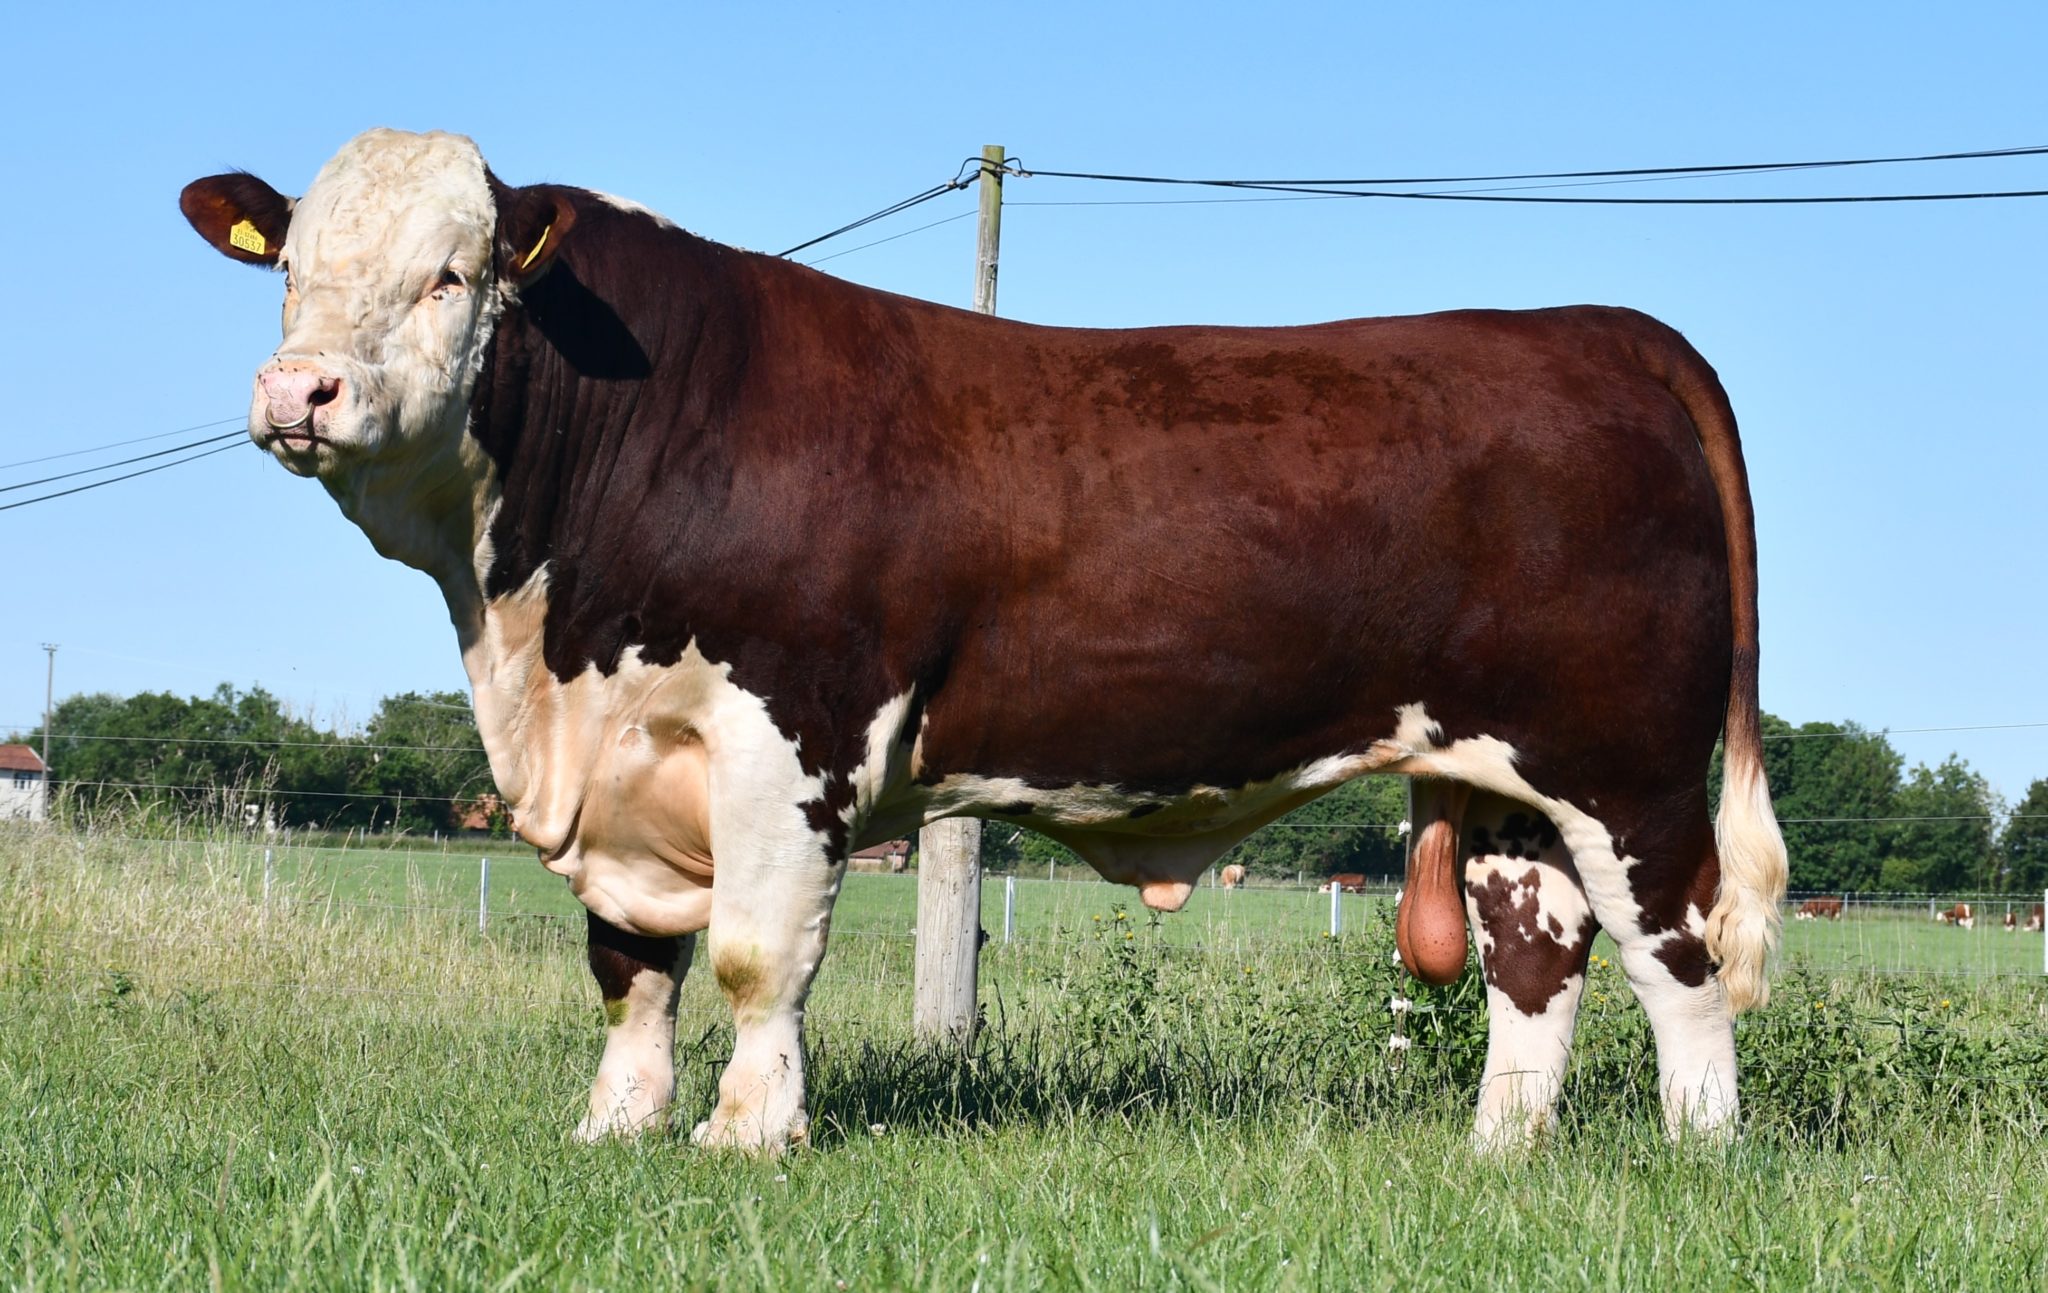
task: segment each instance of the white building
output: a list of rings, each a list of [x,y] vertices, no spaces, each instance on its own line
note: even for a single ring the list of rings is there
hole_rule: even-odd
[[[26,744],[0,745],[0,819],[22,819],[39,822],[46,816],[48,785],[45,765],[34,749]]]

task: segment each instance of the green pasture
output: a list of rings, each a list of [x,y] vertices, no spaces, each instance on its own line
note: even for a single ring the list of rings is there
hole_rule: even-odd
[[[601,1017],[583,962],[580,908],[526,853],[494,858],[490,928],[475,930],[475,859],[280,853],[269,910],[261,904],[261,849],[11,834],[0,843],[0,1277],[19,1288],[833,1289],[2048,1288],[2048,988],[2038,974],[1969,972],[2039,951],[2039,938],[1868,915],[1831,925],[1792,924],[1772,1006],[1740,1022],[1746,1125],[1733,1146],[1663,1142],[1648,1029],[1613,966],[1595,965],[1558,1133],[1529,1155],[1477,1157],[1464,1144],[1486,1033],[1474,976],[1439,990],[1411,984],[1392,965],[1385,902],[1347,897],[1343,937],[1323,939],[1328,897],[1279,890],[1200,891],[1185,914],[1152,922],[1123,890],[1087,883],[1018,882],[1019,943],[990,943],[983,960],[984,1029],[967,1051],[928,1048],[907,1035],[913,877],[850,876],[810,1018],[815,1147],[772,1162],[699,1153],[672,1131],[598,1148],[568,1143],[601,1043]],[[686,983],[680,1029],[681,1122],[702,1116],[731,1038],[724,1007],[703,973]],[[1877,964],[1895,946],[1934,961],[1908,974]],[[994,881],[984,922],[1000,935],[1002,884]]]

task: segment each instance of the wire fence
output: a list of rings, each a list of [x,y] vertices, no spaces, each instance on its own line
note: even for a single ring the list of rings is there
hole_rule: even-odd
[[[291,845],[225,838],[81,837],[21,830],[19,841],[35,836],[83,868],[118,867],[131,874],[152,872],[164,883],[239,894],[256,912],[389,923],[423,922],[496,940],[525,938],[580,947],[587,915],[567,885],[523,847],[481,852],[429,846]],[[1398,879],[1380,878],[1334,892],[1322,877],[1254,878],[1242,887],[1222,888],[1213,869],[1180,913],[1153,913],[1139,904],[1133,891],[1100,880],[1082,866],[1045,872],[985,876],[980,920],[985,956],[1007,949],[1065,954],[1111,932],[1180,955],[1232,958],[1252,962],[1337,947],[1364,947],[1363,937],[1390,928],[1398,897]],[[1783,964],[1828,972],[2013,977],[2048,976],[2048,936],[2042,931],[2048,895],[1948,892],[1936,894],[1791,894],[1784,903]],[[889,948],[891,974],[907,985],[916,938],[917,872],[849,871],[837,902],[830,936],[836,947]],[[219,930],[220,939],[248,941],[249,929]],[[1594,950],[1612,956],[1603,934]]]

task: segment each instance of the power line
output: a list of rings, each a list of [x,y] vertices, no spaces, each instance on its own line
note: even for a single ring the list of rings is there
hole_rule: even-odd
[[[171,437],[177,435],[188,434],[234,423],[246,422],[246,416],[240,416],[111,443],[0,464],[0,470],[8,470],[18,467],[66,458],[90,454]]]
[[[1234,187],[1313,186],[1387,186],[1421,184],[1460,184],[1531,180],[1552,180],[1760,173],[1897,164],[1995,159],[2048,154],[2048,145],[1944,153],[1846,159],[1493,174],[1487,175],[1386,177],[1353,179],[1195,179],[1137,175],[1055,171],[1019,167],[1020,175],[1135,183]]]
[[[2048,722],[2024,722],[2016,723],[1917,727],[1896,727],[1873,730],[1833,732],[1798,732],[1762,736],[1763,741],[1822,738],[1841,739],[1862,739],[1900,734],[1911,734],[2028,729],[2048,727]]]
[[[1183,184],[1331,197],[1371,199],[1562,205],[1687,206],[1818,205],[1921,202],[2048,197],[2048,189],[1862,195],[1763,197],[1551,197],[1517,193],[1466,191],[1396,191],[1384,189],[1337,189],[1241,181],[1213,181],[1073,174],[1066,177],[1147,183]],[[1059,175],[1051,172],[1026,172],[1025,175]]]
[[[1393,191],[1395,186],[1555,181],[1524,186],[1532,188],[1578,187],[1903,164],[1978,161],[2048,155],[2048,145],[1925,154],[1799,161],[1462,175],[1408,176],[1343,179],[1224,179],[1033,169],[1011,161],[1000,168],[1003,176],[1252,190],[1275,195],[1263,198],[1162,200],[1157,202],[1019,201],[1013,205],[1165,205],[1207,202],[1366,198],[1568,205],[1794,205],[1944,201],[2048,197],[2048,190],[1998,190],[1896,194],[1816,195],[1776,197],[1561,197],[1497,190]],[[955,177],[778,253],[788,256],[967,186],[990,164],[976,157],[963,162]],[[814,264],[946,223],[941,221],[809,262]]]
[[[950,192],[967,188],[979,175],[984,164],[979,157],[966,159],[951,180],[931,187],[900,201],[780,252],[778,256],[785,257],[877,221],[902,212]]]
[[[0,505],[0,512],[48,501],[161,471],[235,449],[240,446],[233,444],[227,444],[190,456],[107,479],[11,503]]]
[[[916,227],[891,236],[869,242],[804,263],[810,266],[815,266],[831,260],[960,220],[977,213],[973,211],[964,211],[954,215]]]
[[[34,480],[0,486],[0,494],[85,475],[90,475],[128,465],[194,449],[236,438],[246,434],[238,429],[181,445],[103,464],[94,467],[76,470]]]

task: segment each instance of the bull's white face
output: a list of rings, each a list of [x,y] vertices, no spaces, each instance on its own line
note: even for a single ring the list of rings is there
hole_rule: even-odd
[[[285,276],[282,344],[255,377],[250,416],[251,435],[296,474],[332,480],[366,463],[445,453],[462,435],[468,399],[500,306],[491,258],[497,215],[482,156],[470,139],[439,132],[421,135],[378,129],[352,139],[323,169],[292,209],[278,264]]]

